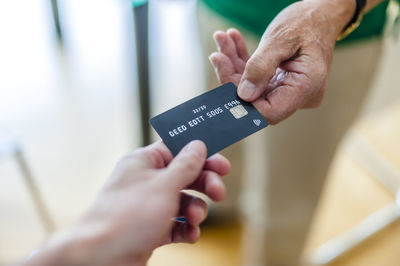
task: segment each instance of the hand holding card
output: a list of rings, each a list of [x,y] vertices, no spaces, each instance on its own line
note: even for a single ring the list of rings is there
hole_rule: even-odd
[[[236,86],[232,83],[228,83],[223,85],[198,96],[161,114],[150,119],[150,123],[170,150],[174,156],[188,143],[193,140],[201,140],[207,145],[207,157],[212,155],[240,140],[268,126],[268,122],[263,117],[254,107],[251,103],[245,102],[238,97]]]

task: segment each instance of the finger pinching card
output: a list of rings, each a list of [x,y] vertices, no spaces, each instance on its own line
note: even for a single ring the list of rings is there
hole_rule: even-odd
[[[239,98],[237,94],[237,87],[232,83],[228,83],[223,85],[198,96],[169,110],[150,119],[150,123],[170,150],[174,156],[188,143],[193,140],[201,140],[207,145],[207,157],[212,155],[240,140],[268,126],[268,123],[252,104],[244,101]]]

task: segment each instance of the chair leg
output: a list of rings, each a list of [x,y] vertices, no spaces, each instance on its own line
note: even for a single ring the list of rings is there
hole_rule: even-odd
[[[14,156],[20,169],[32,199],[34,205],[41,221],[45,231],[48,235],[55,231],[55,225],[44,202],[44,201],[33,177],[30,169],[26,161],[22,151],[19,147],[15,152]]]
[[[56,0],[50,0],[51,4],[53,19],[58,41],[60,45],[63,45],[63,35],[60,20],[59,14],[59,10],[58,1]]]
[[[140,106],[141,123],[142,135],[142,144],[143,146],[147,145],[151,143],[150,127],[149,123],[150,113],[150,87],[149,80],[148,43],[148,2],[139,6],[133,7],[136,42],[136,48],[137,64]]]

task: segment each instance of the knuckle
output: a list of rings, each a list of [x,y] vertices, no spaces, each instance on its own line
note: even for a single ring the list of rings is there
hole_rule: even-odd
[[[266,61],[264,58],[258,55],[258,56],[251,57],[247,62],[246,64],[247,74],[252,74],[257,76],[261,74],[264,74],[267,70],[268,72],[268,65]]]
[[[197,172],[199,168],[200,161],[198,157],[189,155],[185,155],[184,162],[181,166],[183,169],[184,170],[188,172]]]
[[[266,118],[266,119],[269,123],[271,125],[275,125],[279,123],[280,121],[278,118],[274,117],[269,117],[271,118]]]
[[[201,168],[199,165],[199,161],[195,156],[185,155],[180,155],[182,156],[179,161],[177,161],[172,165],[171,166],[170,170],[172,174],[177,175],[186,175],[190,176],[198,173]]]
[[[133,165],[138,162],[143,160],[145,158],[150,158],[151,156],[151,154],[149,150],[145,147],[141,147],[141,148],[136,149],[130,153],[125,155],[117,162],[117,166],[120,167],[127,167]]]
[[[272,47],[277,48],[284,48],[277,51],[283,51],[287,50],[292,51],[296,51],[300,44],[303,42],[302,39],[303,38],[298,29],[299,27],[293,24],[291,25],[285,25],[281,24],[267,30],[263,36],[262,41],[268,44],[265,48],[267,50]]]
[[[133,152],[123,156],[117,163],[118,166],[123,166],[131,164],[131,163],[137,159],[137,151],[135,151]]]
[[[266,118],[268,122],[272,125],[275,125],[281,122],[291,116],[296,110],[297,109],[285,109],[287,110],[283,110],[270,115],[268,118]]]
[[[125,155],[122,159],[125,160],[133,160],[138,158],[139,157],[147,156],[145,155],[148,153],[148,149],[147,151],[146,147],[140,147]]]
[[[318,108],[322,105],[324,97],[325,88],[323,88],[313,97],[307,102],[303,108]]]
[[[217,77],[219,82],[222,84],[228,83],[230,81],[228,77],[227,79],[227,77],[218,75],[218,74],[217,72]]]

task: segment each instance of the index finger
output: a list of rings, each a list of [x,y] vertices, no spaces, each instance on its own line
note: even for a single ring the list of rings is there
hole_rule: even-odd
[[[220,154],[214,154],[213,156],[209,157],[206,161],[203,169],[206,170],[212,171],[216,173],[221,176],[224,176],[228,174],[231,168],[231,165],[228,159],[227,159],[223,156]]]
[[[133,157],[138,157],[137,163],[142,165],[144,167],[149,168],[153,168],[158,169],[166,167],[170,163],[173,158],[172,154],[167,147],[162,141],[158,141],[145,147],[140,148],[134,151],[131,155]]]

